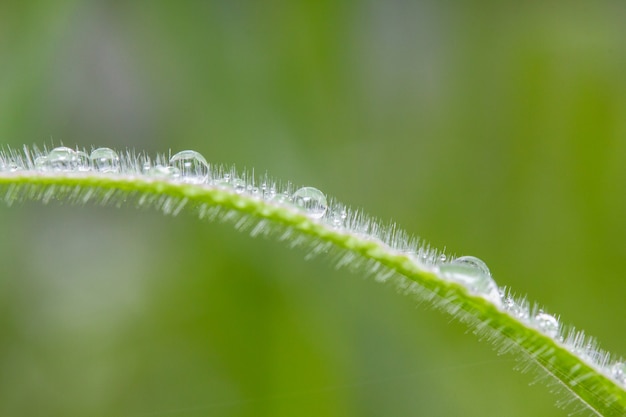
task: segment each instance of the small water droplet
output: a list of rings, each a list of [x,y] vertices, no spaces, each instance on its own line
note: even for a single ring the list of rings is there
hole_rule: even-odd
[[[527,321],[530,315],[528,308],[525,305],[519,304],[510,296],[504,300],[504,307],[507,312],[514,317],[523,321]]]
[[[199,184],[207,182],[209,175],[209,165],[203,156],[198,152],[190,150],[186,150],[177,153],[170,158],[170,165],[178,169],[180,173],[180,180],[187,183]]]
[[[47,170],[49,166],[48,157],[44,155],[42,155],[37,157],[34,161],[34,165],[36,170],[39,171],[45,171]]]
[[[146,175],[150,175],[150,171],[153,169],[152,165],[150,161],[144,161],[141,166],[141,170],[142,174]]]
[[[501,305],[501,298],[499,289],[494,281],[486,264],[478,258],[471,256],[464,256],[455,259],[448,263],[439,264],[439,269],[445,278],[465,286],[470,292],[481,296],[497,305]]]
[[[447,259],[447,256],[444,254],[440,254],[437,259],[437,262],[440,263],[445,263]]]
[[[326,213],[328,204],[325,196],[319,189],[312,187],[302,187],[293,194],[293,201],[296,207],[303,209],[309,216],[315,219],[322,218]]]
[[[626,385],[626,363],[624,362],[616,362],[611,368],[611,373],[614,378],[619,382]]]
[[[146,168],[144,165],[143,173],[151,177],[168,179],[172,179],[177,180],[180,176],[180,172],[178,168],[170,166],[157,165],[150,167]]]
[[[277,186],[273,185],[270,187],[265,189],[263,195],[264,200],[273,200],[277,193],[276,191],[276,187]]]
[[[78,171],[86,172],[91,170],[90,162],[90,158],[88,154],[86,152],[80,151],[76,151],[77,161],[78,161],[77,166]]]
[[[540,311],[534,316],[533,322],[536,328],[545,334],[553,338],[557,336],[559,331],[559,323],[557,319],[553,316],[549,314]]]
[[[120,168],[120,162],[118,154],[110,148],[99,148],[92,151],[90,157],[92,161],[94,169],[100,172],[107,173],[115,173],[119,172]]]
[[[345,222],[347,218],[347,211],[345,207],[339,206],[332,210],[330,216],[331,225],[335,228],[342,228],[345,226]]]
[[[233,188],[237,194],[243,194],[246,190],[246,183],[244,180],[237,178],[232,178],[231,183]]]
[[[15,172],[23,170],[24,168],[22,164],[14,161],[10,161],[12,162],[8,162],[3,169],[4,170],[10,172]]]
[[[273,195],[270,199],[271,202],[281,205],[286,205],[290,204],[292,200],[288,193],[284,192],[286,193],[273,194]]]
[[[73,149],[66,147],[57,147],[50,151],[50,152],[47,156],[48,169],[53,171],[68,172],[77,170],[80,162],[78,157],[76,153]]]

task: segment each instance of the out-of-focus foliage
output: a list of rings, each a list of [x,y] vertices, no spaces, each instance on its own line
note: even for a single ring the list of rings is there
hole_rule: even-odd
[[[380,218],[395,220],[406,229],[453,253],[478,255],[489,264],[497,281],[546,305],[551,312],[599,337],[603,347],[625,356],[623,311],[626,207],[626,5],[618,2],[505,4],[386,1],[382,2],[107,2],[56,1],[0,3],[0,142],[12,145],[54,143],[134,148],[151,152],[194,148],[212,162],[233,163],[321,189]],[[130,209],[77,208],[53,205],[0,208],[0,415],[112,416],[378,416],[382,415],[489,416],[567,415],[553,407],[555,399],[542,384],[528,386],[534,377],[513,372],[513,359],[497,355],[443,315],[415,305],[415,301],[345,270],[335,271],[325,259],[303,260],[305,253],[274,242],[238,234],[229,225],[209,224],[183,214],[176,218]]]

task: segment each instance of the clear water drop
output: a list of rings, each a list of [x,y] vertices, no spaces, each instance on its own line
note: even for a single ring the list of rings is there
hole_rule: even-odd
[[[437,262],[442,264],[446,262],[447,258],[448,257],[444,254],[440,254],[437,259]]]
[[[148,159],[148,161],[144,161],[141,166],[141,170],[142,174],[150,176],[150,172],[153,168],[151,163]]]
[[[274,184],[270,187],[265,189],[264,191],[263,198],[270,201],[277,195],[276,187]]]
[[[80,161],[78,156],[73,149],[66,147],[57,147],[50,151],[50,152],[47,156],[48,169],[53,171],[66,172],[75,171],[78,169]]]
[[[542,311],[540,311],[534,316],[533,322],[536,328],[545,334],[553,338],[557,336],[559,332],[559,323],[557,319],[553,316]]]
[[[332,210],[330,214],[330,221],[332,226],[337,229],[344,228],[347,217],[347,211],[345,207],[340,206]]]
[[[107,173],[115,173],[119,172],[120,168],[120,160],[118,154],[110,148],[97,148],[91,152],[90,158],[92,162],[94,169],[100,172]]]
[[[156,165],[146,169],[145,165],[143,171],[145,175],[152,177],[166,179],[172,179],[177,180],[180,176],[180,172],[178,168],[170,166]]]
[[[48,158],[47,156],[43,155],[37,157],[34,161],[34,166],[37,171],[44,171],[48,170],[49,165]]]
[[[626,363],[624,362],[616,362],[611,368],[611,373],[613,377],[614,378],[619,382],[622,384],[626,385]]]
[[[200,184],[207,182],[209,178],[209,165],[203,156],[198,152],[190,150],[186,150],[177,153],[170,158],[170,165],[175,168],[180,172],[180,180],[187,183]]]
[[[523,321],[527,321],[530,315],[528,307],[522,304],[519,304],[510,296],[505,299],[503,304],[505,309],[508,313],[514,317]]]
[[[273,195],[270,199],[270,201],[276,204],[283,205],[287,205],[291,203],[292,199],[286,191],[285,193],[273,194]]]
[[[237,194],[243,194],[246,190],[246,182],[243,180],[238,178],[234,178],[231,180],[231,184],[233,188]]]
[[[81,151],[76,151],[77,161],[77,167],[78,171],[86,172],[91,170],[90,159],[89,155],[85,152]]]
[[[3,171],[14,172],[20,171],[24,169],[24,168],[20,163],[13,161],[11,161],[4,165],[2,169]]]
[[[470,292],[483,297],[499,306],[502,303],[499,289],[492,277],[487,265],[481,259],[471,256],[464,256],[455,259],[448,263],[439,264],[439,269],[445,278],[457,283],[464,285]]]
[[[313,187],[302,187],[293,194],[293,201],[296,207],[298,207],[305,211],[309,216],[315,219],[322,218],[326,213],[328,205],[326,197],[321,191]]]

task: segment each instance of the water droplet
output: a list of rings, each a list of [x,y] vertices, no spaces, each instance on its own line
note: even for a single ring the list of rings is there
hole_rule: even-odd
[[[36,170],[39,171],[45,171],[47,170],[49,165],[48,158],[47,156],[43,155],[41,155],[34,160],[34,165]]]
[[[288,193],[284,192],[286,193],[274,194],[270,199],[270,201],[277,204],[282,205],[286,205],[290,204],[292,200]]]
[[[304,210],[311,218],[317,219],[322,218],[326,213],[328,204],[325,195],[319,190],[313,187],[302,187],[293,194],[293,201],[296,206]]]
[[[2,171],[14,172],[23,170],[24,168],[22,164],[15,161],[11,161],[7,163],[2,167]]]
[[[237,194],[243,194],[246,190],[246,182],[243,180],[238,178],[234,178],[231,180],[231,184]]]
[[[54,171],[66,172],[73,171],[77,170],[79,166],[80,161],[76,153],[73,149],[65,147],[57,147],[52,150],[47,156],[48,169]]]
[[[345,207],[341,206],[337,206],[331,211],[329,216],[330,223],[334,228],[339,229],[344,227],[347,217],[347,211]]]
[[[263,197],[264,200],[273,200],[274,198],[277,194],[276,189],[276,187],[273,183],[272,186],[264,190]]]
[[[545,334],[553,338],[557,336],[559,331],[559,323],[557,319],[553,316],[549,314],[540,311],[534,316],[533,322],[536,328]]]
[[[90,158],[88,154],[86,152],[80,151],[76,151],[77,161],[77,167],[78,171],[86,172],[91,170],[90,162]]]
[[[180,178],[183,182],[197,184],[205,183],[209,177],[209,165],[203,156],[198,152],[190,150],[185,150],[173,155],[170,160],[170,165],[178,169],[180,173]]]
[[[501,305],[501,298],[499,290],[489,271],[487,266],[481,259],[471,256],[464,256],[455,259],[448,263],[443,263],[438,268],[445,278],[465,286],[472,293],[482,296],[497,305]]]
[[[447,256],[444,254],[440,254],[437,259],[437,262],[440,263],[445,263],[447,259]]]
[[[512,298],[514,297],[508,296],[504,301],[504,307],[507,312],[514,317],[523,321],[528,320],[530,314],[527,306],[523,304],[519,304]]]
[[[178,168],[170,166],[156,165],[148,168],[144,166],[143,173],[151,177],[167,179],[172,179],[177,180],[180,176],[180,172]]]
[[[99,148],[92,151],[90,157],[92,161],[94,169],[100,172],[107,173],[115,173],[119,172],[120,168],[120,162],[118,154],[110,148]]]
[[[258,187],[252,187],[250,191],[251,194],[254,198],[261,199],[263,195],[262,192],[262,190]]]
[[[144,161],[141,166],[141,170],[142,174],[146,175],[150,175],[150,171],[153,169],[152,165],[150,161]]]
[[[626,363],[624,362],[616,362],[611,368],[611,373],[614,378],[619,382],[622,384],[626,384]]]

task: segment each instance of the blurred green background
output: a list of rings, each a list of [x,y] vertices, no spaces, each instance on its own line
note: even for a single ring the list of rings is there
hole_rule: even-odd
[[[624,313],[626,239],[626,5],[625,1],[500,3],[419,1],[161,2],[91,1],[0,2],[0,141],[11,146],[53,144],[139,149],[150,153],[196,149],[211,162],[232,163],[317,188],[380,218],[391,219],[426,240],[457,255],[471,254],[486,260],[499,284],[509,286],[600,339],[602,347],[626,356]],[[143,209],[25,205],[0,210],[0,416],[490,416],[568,415],[553,406],[556,398],[530,375],[515,372],[512,357],[501,356],[449,318],[370,280],[334,267],[325,259],[304,260],[305,252],[271,240],[250,238],[227,225],[202,222],[187,213],[174,218]]]

